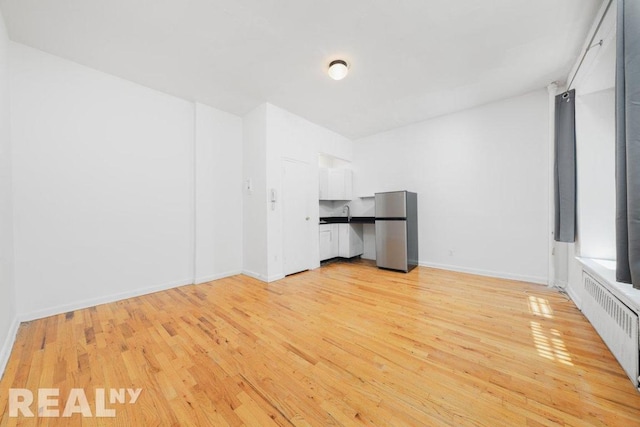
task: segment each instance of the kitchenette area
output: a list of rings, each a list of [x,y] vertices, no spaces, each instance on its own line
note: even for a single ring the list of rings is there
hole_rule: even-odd
[[[353,217],[351,216],[330,216],[326,217],[320,217],[319,228],[320,262],[339,257],[342,258],[351,258],[361,256],[365,254],[364,237],[365,224],[370,225],[375,225],[375,220],[373,216],[366,217],[362,216]]]
[[[384,192],[356,197],[353,190],[354,173],[346,162],[321,156],[319,167],[319,253],[321,263],[331,260],[362,258],[376,261],[377,267],[408,272],[418,265],[417,194],[405,191]]]

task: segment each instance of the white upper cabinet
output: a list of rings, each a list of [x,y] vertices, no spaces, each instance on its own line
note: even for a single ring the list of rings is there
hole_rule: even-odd
[[[319,200],[351,200],[353,197],[353,174],[352,170],[346,169],[320,168],[319,171]]]

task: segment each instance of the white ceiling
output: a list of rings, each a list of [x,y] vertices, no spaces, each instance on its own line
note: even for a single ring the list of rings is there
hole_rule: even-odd
[[[538,89],[555,80],[563,80],[580,53],[580,49],[602,0],[194,0],[0,0],[0,5],[12,40],[186,99],[198,101],[241,116],[263,102],[267,101],[353,139],[443,114]],[[337,82],[326,77],[326,65],[333,59],[344,58],[352,65],[348,78]]]

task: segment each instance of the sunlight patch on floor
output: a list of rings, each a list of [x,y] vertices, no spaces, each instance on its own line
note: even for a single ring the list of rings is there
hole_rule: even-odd
[[[544,358],[551,360],[555,360],[566,365],[573,366],[572,360],[570,355],[559,331],[555,329],[545,330],[541,324],[537,322],[531,321],[530,323],[534,344],[539,355]]]
[[[532,295],[528,296],[528,301],[530,312],[535,315],[547,318],[553,318],[553,311],[547,299],[539,297]]]

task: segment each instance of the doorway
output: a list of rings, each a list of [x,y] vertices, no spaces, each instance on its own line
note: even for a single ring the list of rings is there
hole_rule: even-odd
[[[288,275],[310,269],[311,264],[311,235],[312,231],[311,210],[311,200],[312,192],[311,166],[307,163],[293,160],[283,159],[282,164],[282,195],[284,252],[283,266],[284,274]]]

